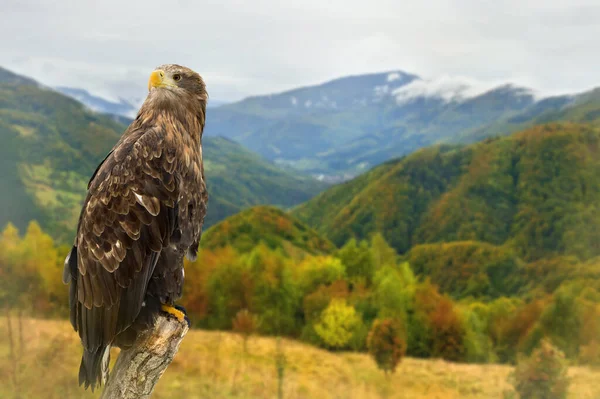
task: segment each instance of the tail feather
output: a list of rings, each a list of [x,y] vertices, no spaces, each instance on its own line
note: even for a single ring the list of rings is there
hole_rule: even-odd
[[[100,347],[97,351],[93,352],[85,350],[84,351],[79,371],[79,386],[84,385],[86,390],[89,386],[93,392],[96,387],[106,383],[108,376],[108,368],[110,360],[110,346]]]

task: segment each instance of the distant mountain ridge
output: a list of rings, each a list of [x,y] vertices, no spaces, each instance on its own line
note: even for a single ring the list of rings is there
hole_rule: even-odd
[[[34,218],[60,242],[72,239],[87,183],[95,168],[117,141],[126,128],[121,122],[128,122],[125,118],[91,112],[79,102],[42,85],[33,80],[0,68],[0,138],[3,144],[0,148],[0,218],[0,227],[12,222],[22,229]],[[230,140],[218,137],[207,137],[203,139],[207,183],[210,191],[209,210],[206,221],[206,227],[249,206],[267,204],[289,207],[307,200],[327,186],[307,176],[282,169]]]
[[[546,113],[559,111],[588,94],[557,96],[543,99],[535,90],[509,84],[496,86],[477,83],[465,78],[442,77],[431,81],[402,71],[389,72],[345,77],[314,86],[305,87],[270,95],[250,97],[235,103],[222,106],[212,111],[207,120],[206,135],[220,135],[231,138],[275,162],[333,180],[344,180],[381,163],[436,143],[456,143],[469,142],[496,135],[510,133],[532,123],[526,123]],[[510,122],[521,120],[518,124]]]
[[[92,110],[98,112],[106,114],[111,114],[128,117],[135,117],[135,113],[137,112],[137,107],[125,100],[120,98],[118,102],[111,101],[91,94],[87,91],[83,89],[64,87],[56,87],[56,90],[63,94],[73,98],[85,105]]]
[[[492,136],[508,134],[534,124],[532,121],[549,112],[558,112],[590,93],[544,97],[532,89],[511,84],[486,84],[464,77],[441,76],[430,80],[399,70],[384,72],[342,77],[317,85],[302,87],[268,95],[252,96],[234,103],[224,103],[210,99],[206,130],[206,136],[223,136],[236,141],[275,163],[311,174],[321,180],[335,182],[348,179],[385,161],[408,154],[420,148],[439,143],[468,143]],[[126,100],[119,103],[110,102],[77,89],[58,88],[99,112],[133,116]]]

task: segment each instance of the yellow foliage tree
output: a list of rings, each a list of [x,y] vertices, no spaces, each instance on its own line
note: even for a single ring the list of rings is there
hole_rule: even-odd
[[[355,331],[360,325],[362,321],[360,317],[353,306],[347,305],[345,301],[336,299],[332,301],[328,307],[323,312],[320,320],[314,327],[315,331],[327,346],[339,349],[346,347],[349,343]]]

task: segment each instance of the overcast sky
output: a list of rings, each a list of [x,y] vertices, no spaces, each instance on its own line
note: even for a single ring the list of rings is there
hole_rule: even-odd
[[[144,97],[149,73],[155,66],[165,63],[180,63],[200,72],[206,80],[211,98],[232,101],[248,95],[270,93],[346,75],[399,69],[429,78],[445,75],[466,77],[482,81],[509,81],[535,88],[545,93],[577,92],[600,85],[600,0],[422,0],[312,0],[290,1],[271,0],[249,1],[220,0],[202,1],[191,0],[97,1],[69,0],[1,0],[0,65],[31,76],[48,85],[80,87],[105,96]]]

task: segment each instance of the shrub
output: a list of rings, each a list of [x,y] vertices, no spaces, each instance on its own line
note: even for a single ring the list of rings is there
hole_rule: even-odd
[[[534,351],[530,357],[519,362],[512,377],[515,390],[520,395],[521,399],[562,399],[566,398],[569,384],[566,361],[562,352],[550,344],[549,340],[542,340],[540,346]]]
[[[404,356],[406,351],[406,343],[404,339],[404,329],[399,321],[391,319],[375,320],[367,339],[367,346],[369,353],[376,362],[378,367],[386,373],[393,373],[401,360]]]

